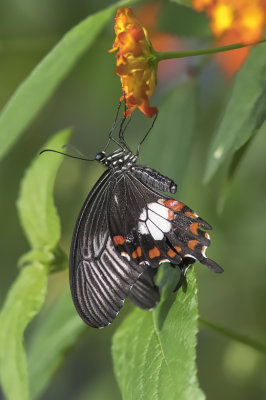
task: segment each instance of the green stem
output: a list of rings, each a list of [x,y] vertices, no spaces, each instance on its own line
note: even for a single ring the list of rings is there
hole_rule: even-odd
[[[266,42],[266,38],[264,38],[256,42],[247,44],[245,43],[237,43],[230,45],[218,47],[203,49],[187,51],[169,52],[154,52],[154,56],[156,60],[156,62],[159,62],[165,60],[176,58],[182,58],[201,55],[205,55],[222,52],[229,51],[246,47],[248,47]]]
[[[248,346],[264,354],[266,354],[266,345],[265,345],[245,336],[234,332],[225,328],[219,326],[201,317],[200,316],[199,321],[202,325],[215,331],[216,332],[233,340]]]

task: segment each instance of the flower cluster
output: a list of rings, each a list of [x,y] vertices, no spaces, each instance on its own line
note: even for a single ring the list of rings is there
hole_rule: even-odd
[[[234,43],[242,42],[248,44],[253,44],[261,38],[263,33],[264,27],[266,20],[266,0],[193,0],[193,6],[197,11],[201,11],[205,10],[211,21],[211,29],[213,33],[218,39],[218,45],[222,46]],[[239,69],[247,55],[249,50],[247,47],[227,54],[218,55],[219,60],[230,75],[231,75]]]
[[[117,10],[115,28],[116,38],[114,42],[113,47],[109,52],[117,51],[116,57],[117,61],[117,65],[116,74],[120,76],[123,89],[126,99],[126,103],[128,108],[127,117],[138,107],[147,117],[151,117],[158,112],[157,108],[149,106],[149,100],[154,91],[156,84],[156,78],[157,64],[154,60],[152,46],[148,38],[146,30],[135,16],[130,8],[121,7]]]

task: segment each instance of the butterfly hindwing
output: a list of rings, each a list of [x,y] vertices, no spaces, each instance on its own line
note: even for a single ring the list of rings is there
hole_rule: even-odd
[[[163,262],[170,262],[176,265],[180,264],[184,257],[189,257],[199,261],[216,272],[222,272],[222,269],[205,255],[206,248],[210,245],[210,239],[208,233],[199,228],[211,229],[211,226],[203,220],[187,206],[150,188],[131,172],[128,172],[124,175],[123,184],[125,196],[122,200],[118,197],[114,200],[113,207],[118,220],[117,224],[111,222],[110,229],[111,235],[115,246],[119,252],[128,258],[130,262],[134,262],[140,265],[144,263],[156,268]],[[122,208],[124,212],[118,214]]]
[[[128,296],[131,301],[139,307],[143,309],[153,309],[158,302],[160,298],[159,291],[158,287],[154,284],[154,278],[157,271],[156,269],[151,267],[147,267],[147,268],[141,275],[135,283],[132,288]]]

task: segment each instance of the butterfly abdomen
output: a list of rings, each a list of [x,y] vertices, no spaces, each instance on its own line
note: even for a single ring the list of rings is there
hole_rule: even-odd
[[[132,167],[132,172],[139,180],[145,184],[147,184],[155,189],[173,194],[176,193],[177,187],[177,186],[174,182],[174,181],[160,174],[156,171],[148,167],[137,165],[139,166],[136,166]]]

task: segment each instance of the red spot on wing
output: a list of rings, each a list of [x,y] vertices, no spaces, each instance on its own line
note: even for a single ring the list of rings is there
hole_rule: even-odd
[[[125,241],[123,237],[124,236],[118,235],[117,236],[113,236],[113,242],[115,246],[122,245],[123,245]]]
[[[185,204],[176,200],[172,199],[166,201],[165,200],[164,205],[171,209],[175,211],[181,211],[185,205]]]
[[[168,218],[169,220],[173,220],[174,218],[174,212],[173,211],[169,209],[168,212]]]
[[[132,258],[137,259],[135,258],[141,257],[142,251],[141,253],[141,248],[139,245],[136,250],[132,252]]]
[[[149,250],[149,257],[152,259],[156,257],[159,257],[160,256],[160,252],[158,248],[155,246],[153,249]]]
[[[186,214],[186,215],[193,218],[197,218],[197,215],[192,211],[188,211],[184,213]]]
[[[193,223],[190,225],[190,230],[193,234],[198,235],[199,233],[198,234],[198,229],[199,223],[195,223],[197,222]]]
[[[180,253],[181,252],[181,248],[177,246],[174,246],[175,250]]]
[[[196,240],[191,240],[187,243],[189,244],[187,244],[190,249],[194,250],[196,246],[199,242]]]

